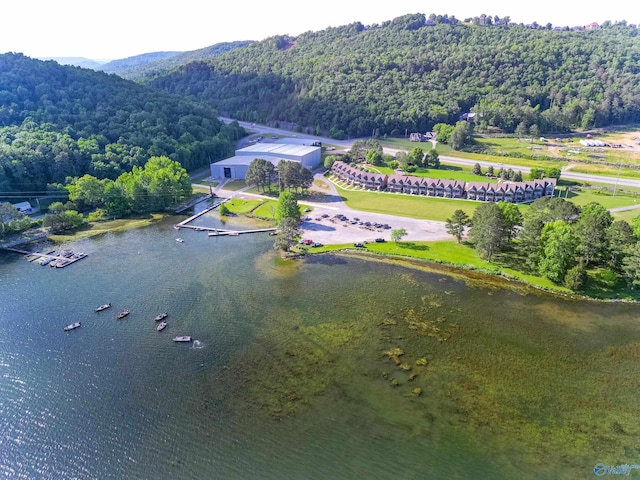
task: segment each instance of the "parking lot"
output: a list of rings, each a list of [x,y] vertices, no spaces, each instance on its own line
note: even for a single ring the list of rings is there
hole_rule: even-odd
[[[408,241],[412,240],[421,241],[445,239],[453,238],[446,232],[444,223],[439,222],[349,210],[342,212],[331,211],[321,208],[317,208],[305,214],[304,220],[301,225],[303,232],[303,240],[328,244],[374,242],[379,238],[390,242],[392,229],[404,228],[407,232],[407,236],[402,239]]]

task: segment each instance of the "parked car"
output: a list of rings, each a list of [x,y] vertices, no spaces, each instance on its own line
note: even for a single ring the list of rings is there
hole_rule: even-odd
[[[377,243],[384,243],[385,241],[385,239],[383,238],[376,238],[375,241]]]
[[[313,243],[312,247],[322,247],[323,245],[323,244],[319,242],[314,242],[316,243]]]
[[[359,248],[365,248],[364,244],[360,243],[354,243],[354,247]]]

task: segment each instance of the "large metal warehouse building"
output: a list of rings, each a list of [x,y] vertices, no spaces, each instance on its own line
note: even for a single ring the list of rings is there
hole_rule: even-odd
[[[311,170],[321,164],[321,147],[292,144],[266,143],[258,143],[238,150],[235,156],[215,163],[211,164],[211,176],[215,178],[244,179],[250,163],[256,158],[261,158],[271,162],[276,166],[282,160],[295,161],[300,163],[305,167]]]

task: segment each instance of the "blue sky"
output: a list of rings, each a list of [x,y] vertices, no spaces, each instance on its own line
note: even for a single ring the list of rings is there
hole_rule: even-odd
[[[631,1],[610,0],[606,2],[541,0],[534,2],[507,0],[455,0],[451,2],[420,2],[403,0],[351,1],[326,0],[322,2],[305,2],[290,0],[245,0],[241,2],[219,2],[199,0],[183,0],[172,2],[141,0],[29,0],[25,1],[7,0],[2,5],[2,24],[0,28],[0,52],[21,52],[32,57],[85,57],[95,59],[116,59],[154,51],[180,51],[193,50],[225,41],[244,40],[260,40],[276,34],[295,34],[360,21],[365,24],[379,23],[407,13],[449,14],[461,19],[482,14],[508,16],[515,22],[576,26],[596,22],[626,20],[640,25],[640,9]]]

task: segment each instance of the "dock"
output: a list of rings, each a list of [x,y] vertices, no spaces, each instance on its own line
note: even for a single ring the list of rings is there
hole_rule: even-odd
[[[191,222],[203,215],[213,210],[218,207],[229,199],[224,199],[213,204],[205,209],[175,225],[174,228],[178,229],[182,228],[199,229],[206,229],[206,227],[195,227],[188,225]]]
[[[242,234],[254,233],[265,232],[273,232],[277,230],[274,226],[270,228],[259,229],[245,230],[225,230],[221,229],[209,228],[208,236],[234,236]]]
[[[42,266],[48,265],[51,267],[63,268],[89,256],[87,254],[80,252],[75,252],[71,250],[62,250],[58,255],[54,250],[47,253],[25,251],[20,249],[9,247],[5,247],[4,250],[25,255],[28,261],[33,262],[37,261]]]
[[[219,207],[221,204],[231,200],[231,196],[230,198],[221,199],[203,210],[180,222],[174,225],[175,230],[184,229],[188,229],[198,231],[204,231],[208,232],[208,236],[236,236],[242,234],[265,232],[272,232],[277,231],[275,227],[245,230],[231,230],[214,227],[197,226],[189,225],[192,221]]]

